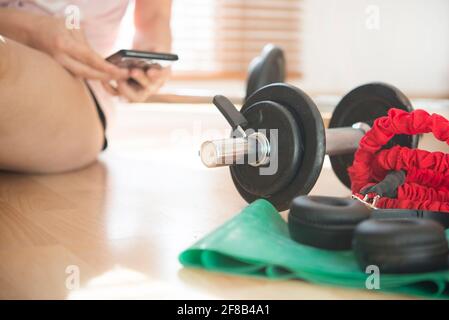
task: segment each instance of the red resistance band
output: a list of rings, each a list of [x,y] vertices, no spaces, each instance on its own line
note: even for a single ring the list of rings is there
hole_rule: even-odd
[[[390,109],[387,116],[376,119],[373,126],[360,141],[359,147],[355,154],[353,165],[348,170],[351,181],[351,187],[353,194],[361,199],[365,197],[364,191],[376,185],[393,172],[405,171],[405,182],[397,188],[397,192],[394,197],[386,197],[381,195],[376,202],[376,207],[387,208],[413,209],[449,212],[449,155],[442,152],[433,152],[405,147],[395,146],[389,149],[380,150],[395,135],[401,134],[412,135],[432,132],[435,138],[449,144],[449,121],[437,114],[430,114],[423,110],[416,110],[410,113],[399,109]],[[366,194],[369,198],[373,198],[377,194]]]

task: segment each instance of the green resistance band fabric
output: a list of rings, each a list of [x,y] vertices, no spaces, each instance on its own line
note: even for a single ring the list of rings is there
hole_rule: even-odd
[[[248,206],[230,220],[180,254],[179,259],[184,266],[242,275],[267,277],[274,279],[301,279],[315,283],[356,288],[366,288],[366,282],[369,275],[359,269],[355,257],[351,251],[329,251],[302,245],[290,239],[287,224],[272,205],[268,201],[258,200]],[[449,299],[449,270],[443,271],[418,274],[404,274],[400,275],[380,274],[380,290],[417,296]]]

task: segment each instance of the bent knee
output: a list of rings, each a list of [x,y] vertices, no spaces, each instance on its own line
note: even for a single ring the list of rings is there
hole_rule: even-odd
[[[34,171],[40,173],[58,173],[80,169],[89,165],[95,162],[103,148],[104,140],[104,134],[102,129],[95,128],[91,128],[85,132],[81,132],[76,136],[70,136],[61,144],[52,147],[52,154],[47,156],[43,154],[43,160],[36,163],[37,164]]]
[[[62,150],[52,159],[54,160],[42,164],[36,171],[40,173],[60,173],[84,168],[97,161],[97,159],[102,149],[103,143],[100,144],[98,139],[92,139],[92,141],[86,141],[85,143],[81,143],[77,142],[75,147],[71,148],[68,150]]]
[[[4,150],[10,150],[6,153],[0,153],[0,170],[12,171],[16,172],[36,174],[46,174],[67,172],[83,168],[93,163],[97,160],[99,154],[103,148],[104,138],[103,131],[96,128],[87,129],[77,135],[66,136],[62,139],[57,139],[49,141],[35,140],[29,136],[29,143],[25,143],[21,140],[12,139],[10,140],[1,140],[0,147]]]

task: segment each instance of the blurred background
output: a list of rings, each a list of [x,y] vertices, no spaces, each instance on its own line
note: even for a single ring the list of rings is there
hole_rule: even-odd
[[[218,89],[228,94],[241,95],[249,61],[259,53],[264,44],[271,42],[282,47],[287,54],[289,82],[296,84],[312,95],[340,95],[363,83],[373,81],[384,81],[395,85],[412,98],[449,98],[449,1],[444,0],[282,0],[174,0],[172,17],[173,51],[181,58],[173,67],[173,78],[164,90],[168,92],[178,89],[204,89],[212,91]],[[122,47],[130,40],[131,26],[126,20],[133,18],[128,15],[124,24],[118,46]]]

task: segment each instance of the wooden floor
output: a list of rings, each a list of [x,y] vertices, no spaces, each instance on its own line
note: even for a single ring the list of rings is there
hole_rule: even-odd
[[[22,298],[29,299],[132,298],[155,299],[178,298],[228,298],[319,299],[390,298],[395,296],[371,292],[319,286],[300,281],[274,281],[246,278],[186,269],[179,264],[177,257],[181,251],[238,212],[245,204],[234,189],[227,169],[205,169],[198,158],[198,146],[205,139],[227,135],[227,125],[215,109],[202,105],[182,106],[153,104],[145,106],[120,107],[116,113],[116,120],[109,134],[110,146],[97,163],[83,170],[59,175],[31,176],[0,173],[0,299]],[[337,181],[327,164],[313,193],[333,195],[349,195],[348,191]]]

